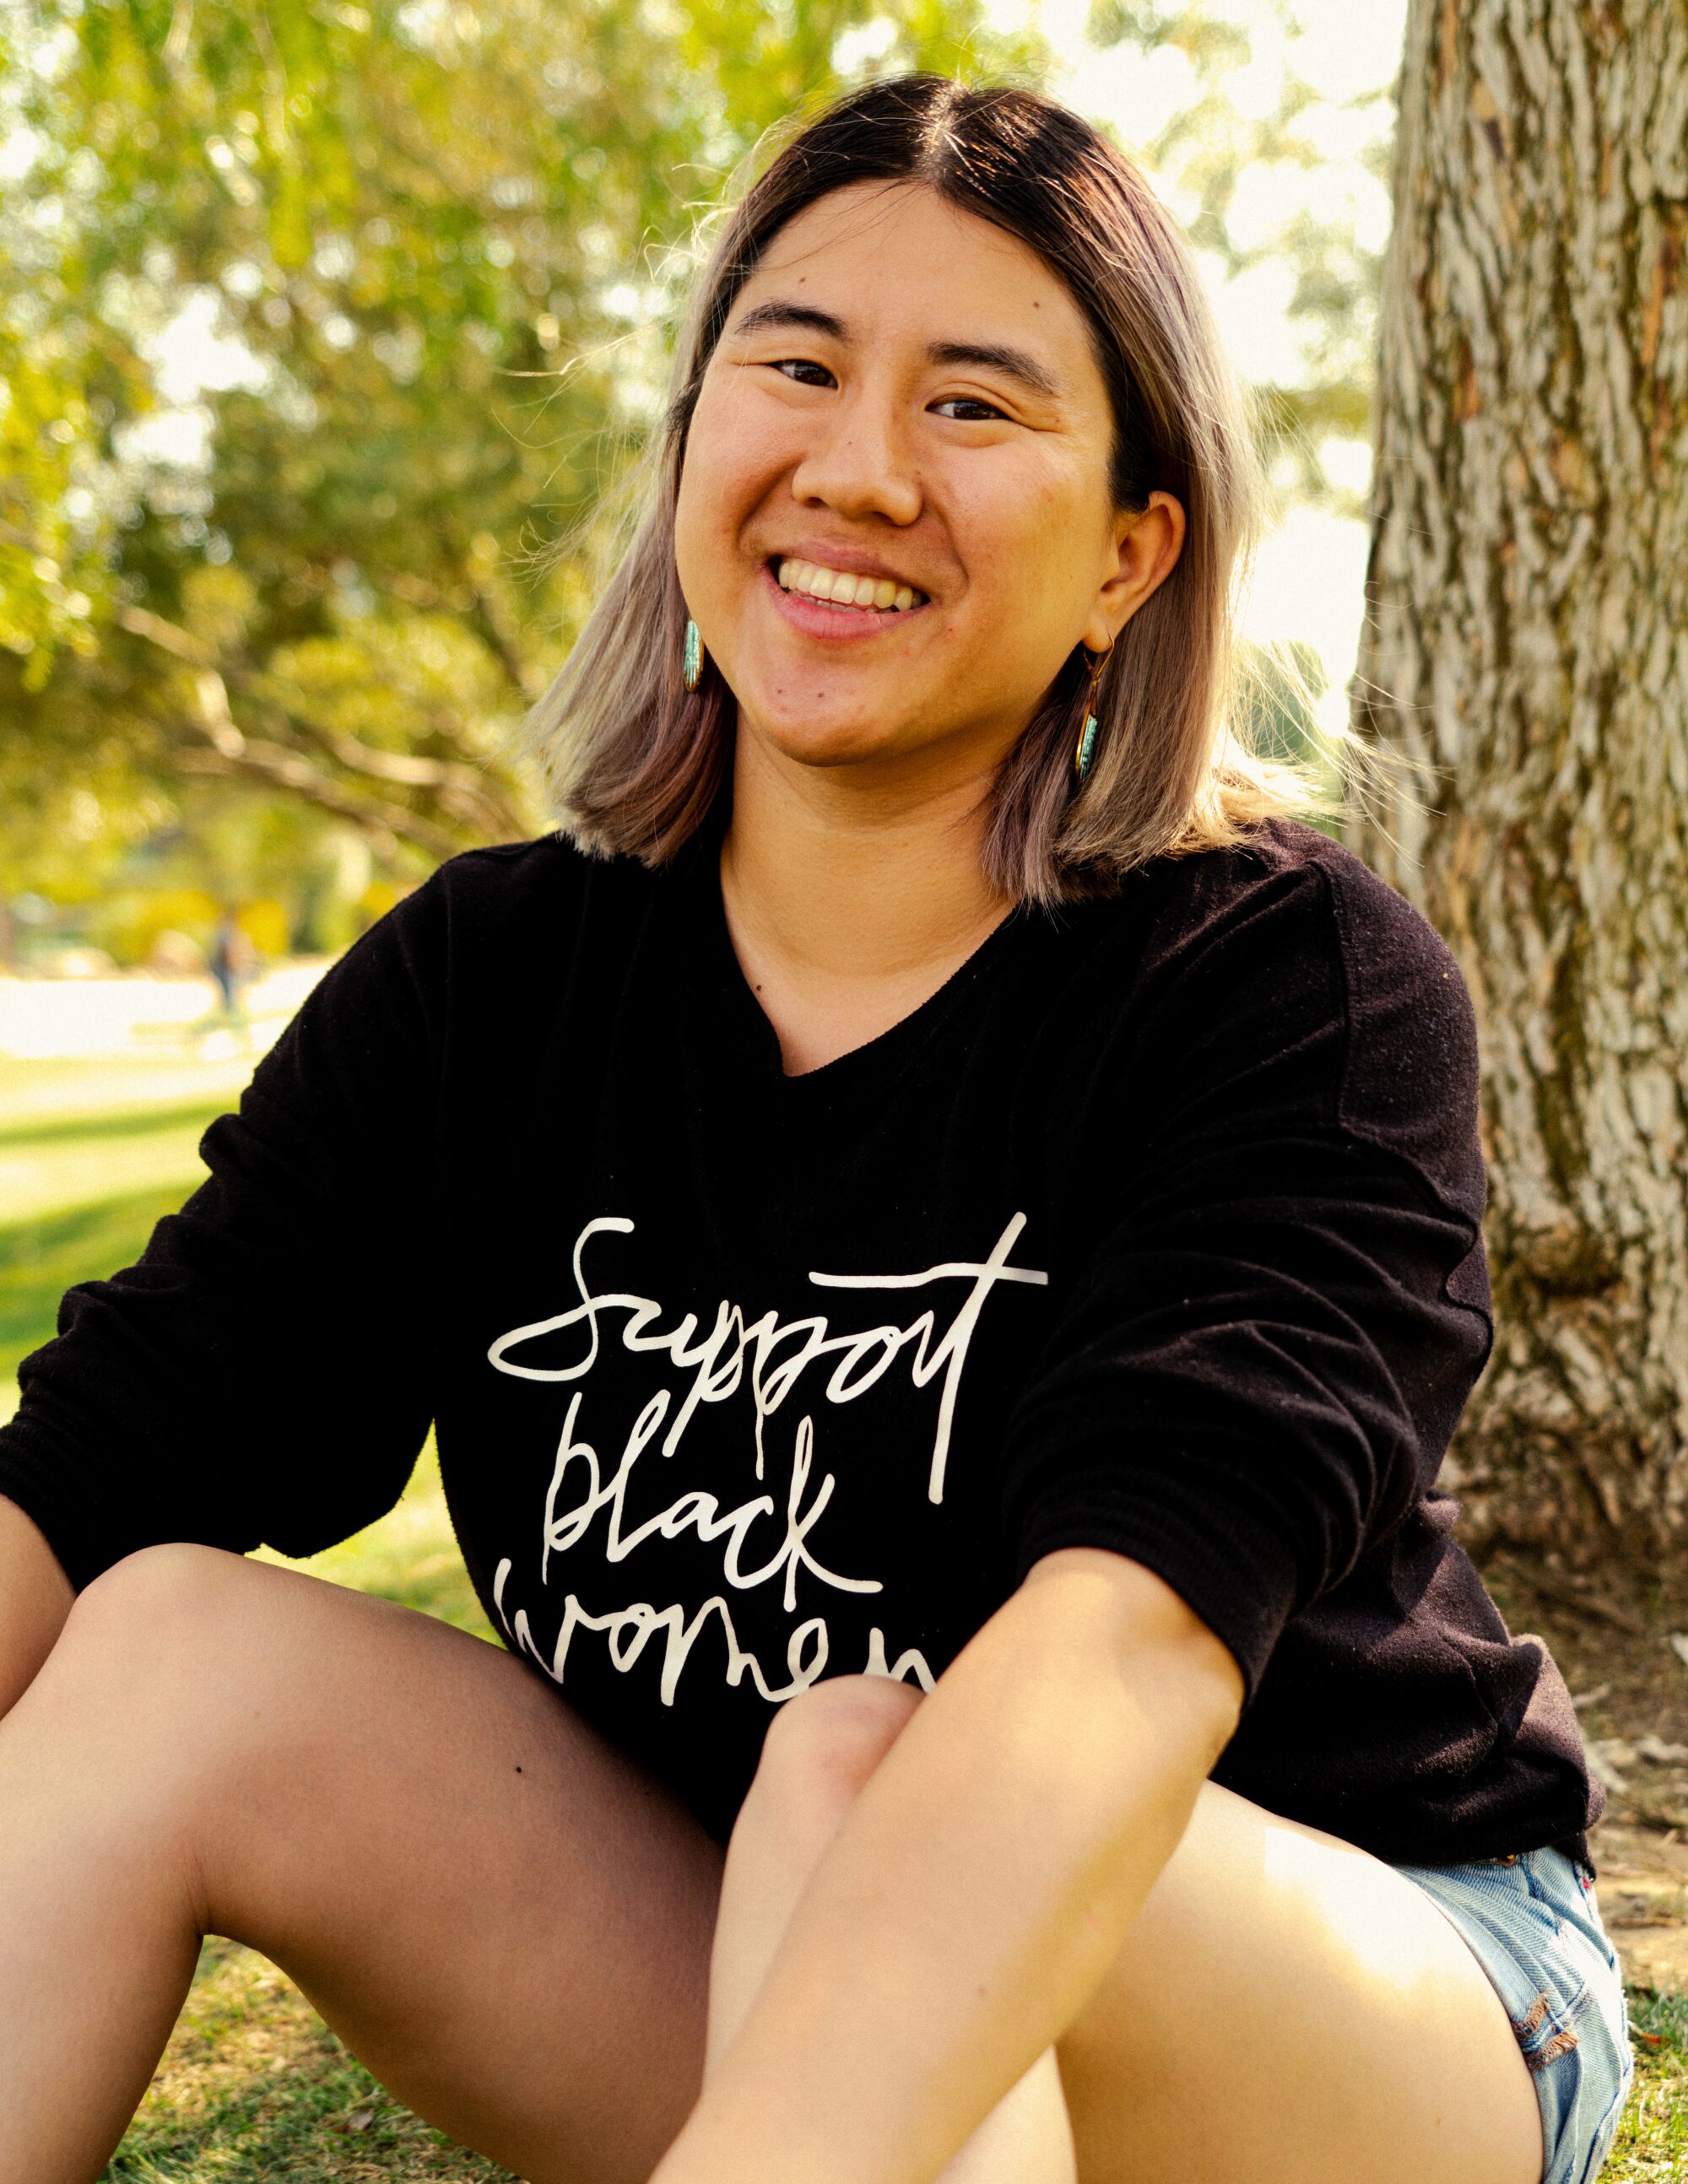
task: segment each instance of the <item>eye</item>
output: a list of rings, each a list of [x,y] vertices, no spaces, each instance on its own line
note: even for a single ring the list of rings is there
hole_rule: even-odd
[[[794,383],[804,385],[819,385],[830,382],[833,376],[827,368],[812,359],[772,359],[770,368],[794,380]],[[799,376],[809,374],[819,375],[816,377]]]
[[[958,416],[957,421],[1006,421],[1006,412],[979,398],[948,397],[933,405],[935,414],[958,412],[967,413]]]

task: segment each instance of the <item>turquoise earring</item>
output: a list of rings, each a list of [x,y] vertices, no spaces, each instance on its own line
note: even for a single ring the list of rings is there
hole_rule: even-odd
[[[1088,706],[1074,759],[1075,779],[1081,784],[1089,772],[1098,727],[1098,721]]]
[[[682,676],[684,688],[689,693],[697,690],[701,679],[705,660],[705,652],[701,635],[694,621],[688,619],[686,627],[684,643]]]
[[[1105,665],[1111,649],[1111,646],[1089,659],[1089,686],[1084,717],[1075,753],[1073,763],[1076,783],[1082,784],[1090,769],[1099,729],[1097,707],[1099,687]]]

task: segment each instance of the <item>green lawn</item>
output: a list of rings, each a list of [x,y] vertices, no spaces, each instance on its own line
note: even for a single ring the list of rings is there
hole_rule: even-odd
[[[42,1217],[0,1226],[0,1418],[9,1414],[15,1403],[14,1373],[23,1356],[53,1336],[58,1300],[65,1289],[75,1283],[111,1273],[138,1258],[156,1220],[179,1206],[184,1192],[171,1185],[75,1206]]]
[[[286,1981],[253,1953],[214,1941],[203,1952],[192,1992],[159,2076],[106,2176],[103,2184],[263,2184],[282,2176],[299,2184],[367,2184],[367,2180],[432,2180],[443,2184],[507,2184],[507,2172],[457,2147],[389,2098],[326,2029]]]
[[[218,1941],[206,1944],[189,2003],[158,2076],[107,2176],[106,2184],[252,2184],[284,2176],[297,2184],[495,2184],[505,2173],[454,2146],[385,2095],[279,1974],[253,1953]],[[0,1162],[34,1162],[31,1186],[29,1217],[10,1218],[0,1196],[0,1418],[9,1413],[17,1360],[52,1334],[58,1297],[70,1283],[108,1274],[136,1257],[156,1220],[179,1203],[199,1172],[192,1150],[206,1114],[181,1102],[115,1108],[96,1091],[74,1116],[8,1112],[7,1095],[19,1081],[0,1066]],[[362,1535],[299,1566],[488,1635],[456,1549],[430,1446],[398,1507]],[[1679,2184],[1688,2176],[1688,1998],[1638,1992],[1631,1996],[1640,2071],[1638,2088],[1602,2184]],[[104,1192],[89,1195],[92,1147],[106,1160]],[[62,1064],[67,1107],[87,1083]],[[164,1145],[179,1165],[166,1181],[155,1166]],[[54,1186],[75,1202],[46,1205]],[[42,1073],[37,1067],[27,1088],[39,1095]]]
[[[1679,2184],[1688,2176],[1688,1997],[1631,1992],[1630,2003],[1638,2068],[1637,2085],[1601,2184]]]

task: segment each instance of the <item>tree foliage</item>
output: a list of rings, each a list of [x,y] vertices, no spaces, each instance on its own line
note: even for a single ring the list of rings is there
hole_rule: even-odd
[[[196,779],[286,796],[362,829],[388,862],[425,864],[470,843],[529,832],[537,815],[505,752],[506,730],[543,687],[586,608],[584,549],[548,558],[538,549],[578,534],[654,415],[693,223],[772,123],[866,69],[1031,67],[1037,54],[983,37],[972,0],[650,0],[312,1],[278,10],[258,0],[0,0],[7,83],[0,111],[0,879],[85,886],[111,850],[175,816]]]
[[[467,844],[532,832],[540,816],[510,755],[510,730],[560,662],[591,600],[591,520],[655,415],[694,226],[772,124],[862,75],[919,66],[1039,81],[1050,61],[1037,39],[988,34],[978,0],[0,0],[0,887],[89,894],[131,844],[175,827],[200,837],[231,797],[279,800],[327,829],[358,828],[390,872],[415,872]],[[1262,384],[1285,488],[1341,502],[1318,458],[1320,437],[1366,434],[1374,265],[1348,214],[1296,211],[1281,178],[1324,157],[1313,93],[1288,76],[1263,120],[1240,113],[1231,94],[1251,46],[1223,0],[1100,0],[1095,31],[1147,71],[1176,60],[1185,93],[1134,150],[1221,275],[1280,260],[1292,269],[1306,369]]]
[[[1282,312],[1298,338],[1294,366],[1244,367],[1256,390],[1276,481],[1287,499],[1363,516],[1364,489],[1330,475],[1322,450],[1332,443],[1370,443],[1379,281],[1387,231],[1393,114],[1392,83],[1361,86],[1345,97],[1307,80],[1295,64],[1310,26],[1297,0],[1093,0],[1091,37],[1146,74],[1158,70],[1174,89],[1167,111],[1131,148],[1145,163],[1215,281],[1257,282],[1263,306]]]

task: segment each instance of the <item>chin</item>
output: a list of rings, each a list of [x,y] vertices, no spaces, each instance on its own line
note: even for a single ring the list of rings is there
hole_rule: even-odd
[[[897,757],[907,749],[911,738],[907,727],[848,717],[817,720],[812,715],[800,719],[775,721],[764,727],[761,738],[787,759],[807,766],[827,768]]]

